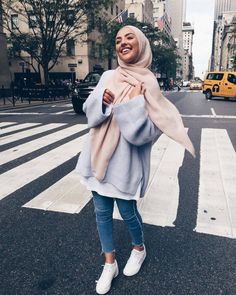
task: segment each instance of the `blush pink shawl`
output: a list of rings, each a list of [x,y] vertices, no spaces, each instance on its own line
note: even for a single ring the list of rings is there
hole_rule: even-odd
[[[146,109],[151,120],[161,131],[174,140],[182,145],[195,157],[194,147],[185,130],[180,114],[174,105],[162,95],[156,79],[152,72],[148,69],[152,60],[152,54],[149,42],[145,36],[138,28],[131,26],[126,26],[132,30],[138,39],[139,43],[139,55],[136,62],[131,64],[126,64],[118,58],[119,67],[116,69],[112,75],[112,79],[107,82],[106,87],[115,94],[114,105],[124,103],[130,100],[129,94],[135,85],[139,82],[144,82],[146,90],[145,93]],[[91,143],[91,165],[94,176],[101,182],[105,176],[108,164],[118,144],[120,136],[120,130],[112,112],[111,114],[105,121],[95,128],[90,129]]]

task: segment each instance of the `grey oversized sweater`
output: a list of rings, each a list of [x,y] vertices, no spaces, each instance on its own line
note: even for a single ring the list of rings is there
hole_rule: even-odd
[[[88,120],[88,127],[91,128],[97,126],[105,120],[113,112],[120,129],[121,134],[118,145],[110,161],[103,181],[111,184],[116,187],[119,191],[130,194],[135,194],[141,181],[141,197],[144,196],[148,182],[150,170],[150,156],[152,144],[154,140],[161,132],[151,121],[145,108],[145,100],[142,94],[125,103],[108,106],[104,112],[102,101],[106,83],[108,80],[112,79],[113,70],[104,72],[98,84],[86,101],[83,106],[84,111]],[[80,155],[76,168],[77,172],[84,177],[93,177],[91,166],[91,149],[89,135]]]

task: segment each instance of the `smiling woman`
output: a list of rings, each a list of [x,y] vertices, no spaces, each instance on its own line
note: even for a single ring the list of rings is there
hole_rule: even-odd
[[[117,55],[123,62],[130,63],[135,63],[136,59],[138,58],[139,52],[139,45],[138,40],[134,33],[132,32],[130,28],[124,27],[126,28],[124,28],[118,32],[116,39],[116,51]]]
[[[132,276],[138,273],[146,256],[142,220],[137,208],[137,200],[144,196],[149,179],[150,167],[150,156],[152,144],[157,137],[163,132],[181,144],[194,154],[194,149],[190,140],[186,133],[179,113],[173,104],[168,101],[161,93],[156,78],[148,68],[152,61],[152,54],[149,41],[140,30],[132,26],[125,26],[118,33],[116,37],[116,51],[119,65],[116,70],[108,71],[103,74],[96,88],[83,105],[83,109],[88,119],[88,126],[91,128],[87,142],[78,160],[77,169],[81,177],[81,181],[92,192],[98,231],[103,253],[105,257],[105,264],[102,274],[97,283],[96,290],[97,294],[105,294],[110,290],[112,281],[119,273],[118,264],[115,258],[115,246],[113,238],[113,215],[114,201],[117,204],[120,214],[128,228],[132,242],[132,252],[122,273],[127,276]]]

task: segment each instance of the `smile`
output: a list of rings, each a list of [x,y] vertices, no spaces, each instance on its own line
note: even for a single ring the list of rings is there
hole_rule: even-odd
[[[123,48],[119,51],[123,54],[125,54],[131,51],[131,48],[129,48],[125,47],[127,48]]]

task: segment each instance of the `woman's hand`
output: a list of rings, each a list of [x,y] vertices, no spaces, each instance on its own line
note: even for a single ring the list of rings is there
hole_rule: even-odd
[[[132,98],[137,96],[142,95],[145,93],[145,89],[146,90],[143,82],[139,82],[132,90],[130,94],[129,95],[130,99],[132,99]]]
[[[108,89],[105,89],[103,96],[103,104],[107,106],[108,106],[112,103],[113,103],[115,97],[113,93]]]

